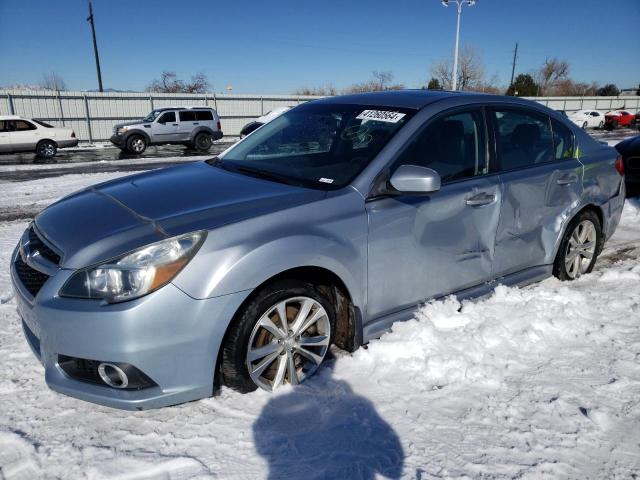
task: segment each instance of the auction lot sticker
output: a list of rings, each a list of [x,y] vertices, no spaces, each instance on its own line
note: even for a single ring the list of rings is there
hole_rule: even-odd
[[[356,119],[367,120],[373,120],[391,123],[396,123],[402,119],[406,115],[403,113],[391,111],[371,110],[365,110],[356,117]]]

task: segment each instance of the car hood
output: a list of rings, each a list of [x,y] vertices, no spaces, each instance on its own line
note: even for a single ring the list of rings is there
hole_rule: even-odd
[[[66,197],[43,210],[35,219],[38,230],[62,253],[61,267],[66,268],[80,268],[118,256],[138,247],[176,235],[197,230],[206,230],[322,199],[327,192],[282,184],[229,172],[202,162],[197,162],[126,177],[94,186]]]
[[[143,124],[144,123],[152,123],[150,122],[144,122],[143,119],[137,119],[139,120],[134,120],[126,122],[119,123],[114,125],[114,128],[118,128],[126,126],[139,125]]]

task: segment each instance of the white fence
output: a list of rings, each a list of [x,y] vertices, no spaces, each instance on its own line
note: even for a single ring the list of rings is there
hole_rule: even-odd
[[[237,137],[242,127],[247,123],[275,108],[286,106],[293,106],[317,97],[286,95],[187,94],[114,93],[37,91],[27,90],[0,90],[0,115],[13,114],[45,121],[56,126],[67,126],[73,128],[80,141],[93,142],[108,140],[116,123],[142,118],[154,108],[173,106],[209,106],[215,108],[220,116],[222,127],[225,137]]]
[[[141,118],[154,108],[185,105],[197,105],[215,107],[221,118],[222,127],[225,137],[237,137],[242,127],[247,123],[275,108],[295,105],[319,97],[288,95],[187,94],[67,92],[20,90],[0,90],[0,114],[14,114],[37,119],[59,126],[68,126],[74,129],[80,141],[87,142],[107,141],[111,135],[113,125],[119,122]],[[627,97],[545,97],[529,98],[555,109],[570,112],[582,109],[597,109],[603,111],[623,108],[636,112],[640,110],[640,97],[635,96]]]

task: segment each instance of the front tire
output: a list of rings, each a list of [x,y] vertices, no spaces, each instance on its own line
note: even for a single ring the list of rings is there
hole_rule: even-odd
[[[602,121],[601,120],[598,126],[598,129],[601,130],[605,129],[604,128],[604,122]]]
[[[42,140],[37,144],[36,149],[36,156],[40,158],[46,158],[44,159],[52,158],[56,155],[57,151],[57,147],[55,143],[49,140]]]
[[[589,209],[578,214],[569,224],[559,248],[553,267],[553,275],[563,281],[575,280],[584,274],[590,273],[594,268],[597,258],[602,248],[602,227],[597,214]]]
[[[267,286],[258,292],[243,308],[234,320],[225,338],[222,351],[221,372],[223,384],[244,394],[259,387],[268,390],[273,390],[287,383],[295,384],[300,383],[313,374],[324,359],[333,340],[336,314],[331,297],[316,286],[302,281],[282,280]]]
[[[142,154],[146,150],[147,146],[147,142],[144,136],[140,135],[131,135],[127,140],[127,151],[133,154]]]
[[[193,141],[193,145],[196,150],[204,152],[208,151],[211,147],[213,142],[211,135],[204,133],[200,133],[195,136]]]
[[[585,121],[582,126],[582,129],[585,130],[586,130],[588,126],[588,122]]]

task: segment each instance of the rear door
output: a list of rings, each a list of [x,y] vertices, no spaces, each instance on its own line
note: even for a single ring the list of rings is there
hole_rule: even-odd
[[[189,140],[191,136],[191,132],[200,125],[200,121],[198,120],[196,111],[192,110],[184,110],[179,112],[179,136],[181,140],[185,141]]]
[[[153,137],[152,142],[155,143],[162,143],[179,141],[178,130],[178,123],[176,113],[175,111],[167,111],[162,113],[156,121],[150,125]]]
[[[9,121],[9,136],[12,147],[12,151],[30,151],[35,150],[36,145],[41,138],[40,132],[34,124],[25,120],[20,119],[18,120],[13,120]]]
[[[477,285],[490,279],[493,251],[500,210],[500,186],[498,175],[488,175],[486,132],[482,108],[474,108],[448,112],[431,121],[410,142],[391,167],[391,172],[402,165],[418,165],[432,168],[440,174],[443,182],[440,190],[429,196],[402,195],[371,199],[366,205],[369,219],[368,294],[367,317],[373,319],[413,306],[427,299],[444,295]]]
[[[544,114],[531,109],[495,107],[489,110],[495,141],[497,163],[492,168],[499,173],[503,191],[500,219],[496,236],[494,267],[494,277],[510,274],[531,267],[552,263],[553,251],[565,220],[582,195],[582,165],[575,157],[573,134],[568,127]]]
[[[8,152],[12,151],[12,147],[10,139],[9,130],[9,122],[5,120],[0,120],[0,152]]]

